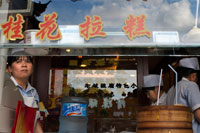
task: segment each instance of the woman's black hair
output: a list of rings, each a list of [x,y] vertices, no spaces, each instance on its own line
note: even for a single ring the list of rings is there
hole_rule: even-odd
[[[21,56],[8,56],[7,61],[7,66],[11,66],[13,62],[17,61],[20,57],[23,57]],[[25,56],[31,61],[32,63],[32,57],[30,56]]]
[[[155,90],[155,87],[144,87],[141,89],[145,92],[149,91],[150,90]]]
[[[178,80],[181,80],[183,76],[184,77],[188,77],[190,74],[195,73],[199,73],[199,71],[189,68],[183,67],[177,67],[176,72],[177,70],[178,76]]]
[[[153,87],[144,87],[141,89],[145,92],[148,92],[150,90],[155,90],[155,86]],[[163,88],[163,86],[160,86],[160,90],[164,89]]]

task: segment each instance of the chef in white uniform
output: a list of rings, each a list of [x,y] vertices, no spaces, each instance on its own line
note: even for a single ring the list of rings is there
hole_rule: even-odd
[[[157,103],[157,101],[159,86],[160,75],[152,74],[144,76],[143,90],[146,92],[148,100],[149,98],[151,102],[152,104],[150,105],[156,105]],[[161,81],[159,102],[158,104],[161,105],[166,105],[166,94],[163,90],[162,87],[163,89],[163,81]]]
[[[200,133],[200,92],[199,87],[196,82],[197,82],[197,75],[199,71],[199,63],[197,58],[184,58],[179,61],[179,69],[180,71],[178,76],[182,79],[177,83],[177,104],[182,104],[186,106],[191,108],[191,113],[192,111],[194,115],[193,126],[193,133]],[[176,90],[174,86],[172,87],[171,87],[167,94],[167,100],[166,98],[167,105],[174,105],[176,101],[175,94],[176,96]]]

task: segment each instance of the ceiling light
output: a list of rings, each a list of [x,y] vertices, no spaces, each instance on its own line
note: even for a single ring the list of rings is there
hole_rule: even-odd
[[[81,64],[80,67],[86,67],[88,65],[84,64]]]
[[[66,52],[70,52],[71,50],[70,49],[66,49]]]

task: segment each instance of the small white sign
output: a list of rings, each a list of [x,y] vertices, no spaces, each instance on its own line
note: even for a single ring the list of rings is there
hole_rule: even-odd
[[[179,43],[179,35],[177,31],[153,31],[153,42],[160,43]]]
[[[64,44],[68,43],[73,44],[84,44],[84,38],[80,36],[79,30],[79,26],[77,25],[59,25],[59,28],[62,34],[62,39],[57,42],[60,44]]]

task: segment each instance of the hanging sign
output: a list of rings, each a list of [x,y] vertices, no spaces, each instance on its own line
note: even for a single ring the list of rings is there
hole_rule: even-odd
[[[36,33],[35,37],[40,37],[41,40],[45,40],[43,39],[48,38],[50,40],[58,40],[62,38],[61,32],[60,32],[59,28],[56,27],[58,27],[56,22],[57,16],[58,16],[56,12],[52,12],[54,13],[48,15],[44,15],[43,19],[44,21],[45,22],[41,22],[39,25],[40,30]],[[56,32],[54,36],[53,33],[53,32]]]
[[[151,37],[151,32],[145,29],[145,19],[146,19],[145,15],[136,16],[130,15],[129,14],[129,18],[125,20],[125,26],[122,27],[122,29],[128,37],[131,40],[135,39],[133,38],[144,36]]]
[[[75,43],[79,44],[80,43],[84,43],[84,40],[90,40],[91,38],[100,37],[105,37],[107,36],[106,32],[103,31],[103,21],[102,21],[100,16],[94,15],[92,19],[90,16],[85,16],[85,22],[82,23],[77,26],[73,26],[63,25],[58,26],[56,20],[58,16],[56,12],[46,15],[44,15],[43,20],[43,22],[39,23],[39,30],[35,33],[35,38],[39,38],[41,40],[47,40],[45,39],[56,41],[54,40],[59,40],[58,43],[73,43],[74,45],[74,40],[79,40]],[[136,16],[130,15],[129,15],[128,19],[125,20],[125,24],[122,28],[123,32],[127,35],[130,40],[132,40],[137,37],[139,37],[146,36],[150,38],[152,33],[148,30],[146,30],[145,23],[146,18],[145,15]],[[23,39],[24,37],[22,33],[22,28],[23,28],[22,24],[25,22],[22,15],[17,13],[16,17],[16,21],[14,21],[14,17],[13,16],[9,16],[9,18],[7,22],[1,25],[3,35],[6,36],[6,39],[9,40]],[[62,39],[62,34],[66,35],[65,39]],[[74,39],[73,37],[78,37],[78,39]],[[70,40],[71,36],[73,39]],[[84,38],[84,39],[81,39],[81,37]],[[62,29],[62,33],[61,31],[60,29]],[[77,30],[78,27],[78,32]]]
[[[23,16],[21,14],[17,14],[16,16],[16,20],[14,22],[14,18],[13,16],[9,16],[9,17],[8,21],[1,25],[2,30],[2,34],[5,35],[7,40],[10,40],[23,39],[24,37],[22,33],[22,29],[23,27],[22,25],[24,22]]]
[[[94,15],[93,18],[93,19],[92,21],[90,16],[86,16],[85,19],[86,21],[80,24],[79,25],[80,31],[80,35],[86,39],[84,40],[89,40],[90,38],[99,37],[106,37],[106,33],[102,31],[103,23],[101,20],[101,17],[99,16]]]

